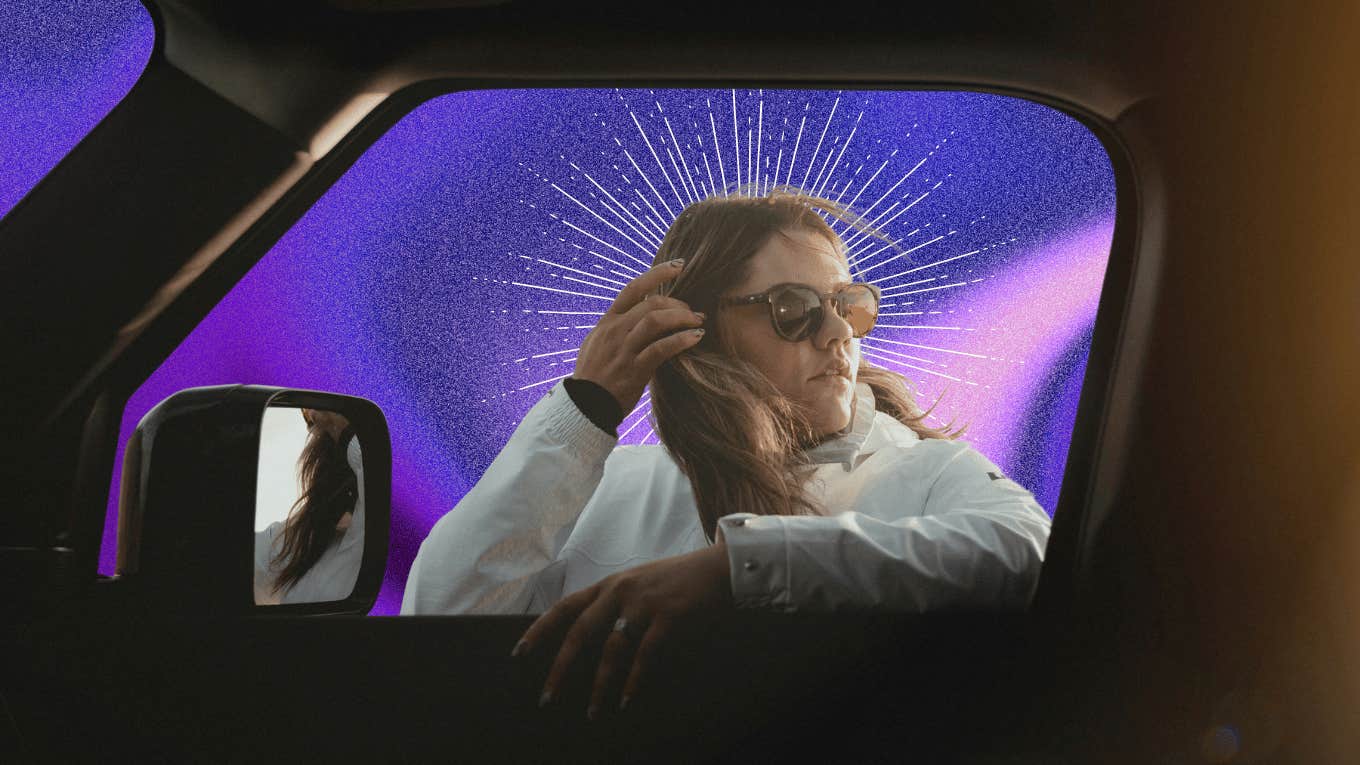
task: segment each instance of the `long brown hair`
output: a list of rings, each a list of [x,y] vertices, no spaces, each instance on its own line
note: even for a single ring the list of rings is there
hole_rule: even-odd
[[[705,534],[713,540],[718,517],[739,511],[764,515],[803,515],[821,512],[802,489],[812,469],[803,448],[817,436],[794,402],[779,392],[765,374],[735,353],[731,338],[724,335],[721,322],[711,322],[701,343],[660,366],[651,383],[653,414],[660,439],[691,482]],[[686,265],[668,293],[708,316],[717,316],[718,298],[748,277],[749,261],[771,237],[805,229],[826,237],[844,258],[844,243],[822,216],[823,212],[873,236],[882,235],[861,225],[862,219],[832,201],[779,188],[766,196],[711,197],[686,207],[668,231],[654,259],[656,264],[684,257]],[[922,438],[951,438],[956,435],[928,427],[904,376],[861,360],[857,379],[871,386],[877,409],[899,420]]]
[[[284,564],[275,581],[273,592],[277,593],[294,585],[317,563],[325,552],[344,532],[337,531],[337,525],[345,513],[353,512],[358,494],[357,478],[350,466],[346,454],[351,431],[347,431],[337,438],[321,427],[313,427],[299,457],[298,470],[301,495],[290,510],[282,535],[282,548],[272,561],[275,566]]]

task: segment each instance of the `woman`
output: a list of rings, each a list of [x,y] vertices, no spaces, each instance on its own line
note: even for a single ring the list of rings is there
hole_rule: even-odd
[[[255,555],[255,603],[268,605],[333,601],[347,598],[353,590],[363,557],[364,518],[362,454],[347,420],[340,414],[321,410],[301,409],[309,434],[298,460],[300,495],[285,521],[276,522],[256,534]]]
[[[652,269],[625,287],[581,347],[575,373],[534,406],[478,484],[431,531],[414,563],[403,601],[403,613],[532,612],[549,608],[516,646],[516,655],[563,640],[540,701],[546,704],[585,643],[606,641],[589,712],[592,716],[623,680],[623,703],[636,692],[658,645],[677,627],[691,626],[734,606],[787,610],[880,609],[920,611],[950,607],[1023,608],[1034,590],[1050,521],[1031,495],[973,449],[925,426],[900,376],[861,361],[858,341],[878,316],[878,288],[852,282],[842,243],[818,211],[852,221],[846,211],[823,199],[776,191],[768,197],[715,197],[687,207],[664,237]],[[665,447],[615,447],[614,428],[651,382],[657,430]]]

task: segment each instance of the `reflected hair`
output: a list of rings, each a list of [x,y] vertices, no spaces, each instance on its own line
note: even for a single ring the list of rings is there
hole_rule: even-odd
[[[320,428],[312,428],[297,463],[301,494],[291,509],[283,530],[281,550],[273,559],[273,567],[283,566],[272,587],[275,593],[291,588],[317,563],[325,552],[345,532],[337,530],[337,525],[346,512],[353,512],[357,497],[357,478],[347,459],[347,449],[350,438],[348,429],[338,440]]]
[[[715,538],[717,518],[740,511],[760,515],[814,515],[822,512],[802,489],[813,469],[804,451],[819,438],[796,403],[779,392],[767,376],[752,364],[740,358],[721,321],[709,322],[706,334],[696,346],[660,365],[651,382],[653,416],[660,440],[691,482],[703,529],[710,542]],[[657,264],[683,257],[687,263],[667,294],[688,304],[691,309],[716,318],[721,296],[748,277],[752,257],[773,237],[782,236],[797,245],[789,232],[808,231],[826,238],[844,260],[846,247],[824,216],[831,217],[866,235],[887,241],[884,234],[863,224],[863,218],[833,201],[778,187],[767,195],[712,197],[686,206],[667,232],[653,261]],[[869,363],[861,358],[856,378],[871,387],[877,408],[912,429],[921,438],[950,439],[959,435],[925,425],[926,412],[917,406],[905,376]]]

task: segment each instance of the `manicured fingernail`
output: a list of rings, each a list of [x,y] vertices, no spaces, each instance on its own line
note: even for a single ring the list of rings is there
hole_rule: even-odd
[[[706,314],[702,312],[694,312],[696,317],[702,322],[706,320]]]
[[[620,711],[624,711],[627,707],[630,701],[630,697],[626,695],[622,697],[620,702],[619,709]]]
[[[598,713],[598,707],[595,705],[591,705],[587,711],[587,719],[592,722],[596,720]]]
[[[674,259],[668,262],[668,266],[675,268],[682,268],[686,260],[682,259]]]
[[[528,648],[528,644],[526,640],[522,639],[517,642],[512,651],[511,656],[513,657],[517,657],[525,653]]]
[[[704,328],[697,328],[692,330],[691,330],[694,335],[698,336],[702,336],[705,332]]]
[[[553,700],[553,693],[551,689],[543,691],[540,697],[538,705],[541,708],[545,706]]]

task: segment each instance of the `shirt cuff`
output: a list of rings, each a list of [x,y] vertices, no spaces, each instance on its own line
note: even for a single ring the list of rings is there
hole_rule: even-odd
[[[725,542],[729,562],[733,601],[739,608],[761,608],[792,612],[796,607],[792,602],[789,575],[787,534],[779,518],[745,513],[726,515],[718,519],[717,537]]]
[[[612,434],[606,433],[584,416],[566,392],[563,383],[558,381],[536,408],[541,407],[545,430],[552,438],[560,443],[580,446],[582,453],[608,453],[615,445],[618,439]]]
[[[614,395],[602,386],[592,381],[569,377],[562,380],[562,385],[578,409],[593,423],[607,434],[616,436],[618,427],[624,417],[622,409]]]

